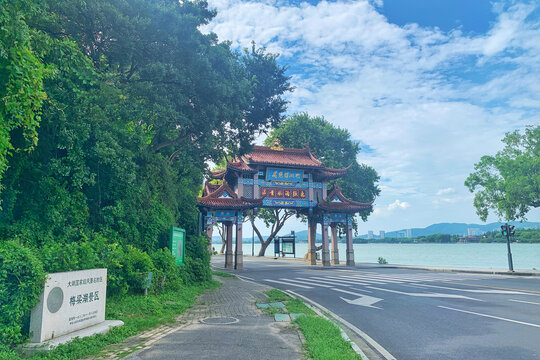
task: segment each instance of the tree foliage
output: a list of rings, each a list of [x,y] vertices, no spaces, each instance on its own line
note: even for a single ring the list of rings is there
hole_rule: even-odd
[[[39,125],[41,105],[46,98],[46,94],[43,90],[43,81],[47,73],[46,68],[32,45],[32,38],[36,35],[35,30],[29,27],[24,17],[35,13],[37,8],[32,0],[0,0],[0,181],[8,166],[8,158],[15,151],[33,149],[37,143],[37,129]],[[14,135],[21,138],[16,145],[13,140]]]
[[[540,126],[526,128],[524,132],[515,131],[506,135],[502,141],[506,146],[494,156],[487,155],[482,157],[475,167],[475,171],[467,177],[465,184],[471,192],[475,192],[474,203],[477,213],[482,220],[486,221],[491,208],[498,217],[508,221],[517,219],[526,220],[526,215],[530,209],[540,207]]]
[[[281,121],[286,103],[282,96],[291,89],[284,67],[277,64],[275,55],[255,46],[243,52],[232,51],[228,42],[220,42],[215,34],[203,34],[199,29],[215,16],[205,1],[149,0],[0,0],[0,202],[0,241],[13,238],[21,245],[13,249],[23,256],[28,248],[35,250],[46,271],[63,271],[105,266],[109,268],[109,283],[112,293],[120,294],[140,290],[141,279],[149,271],[154,271],[162,287],[182,282],[205,281],[210,278],[209,259],[206,240],[198,236],[196,196],[201,192],[201,181],[209,161],[217,162],[226,154],[234,155],[248,150],[255,136]],[[173,225],[187,229],[186,260],[181,270],[172,265],[170,253],[162,249],[168,245],[169,228]],[[17,322],[24,307],[15,309],[10,319]],[[21,340],[18,328],[8,337],[14,342]]]
[[[38,55],[43,68],[51,69],[50,76],[44,78],[43,91],[48,100],[41,108],[41,124],[38,132],[39,142],[31,153],[14,153],[4,180],[5,189],[1,194],[5,208],[0,214],[0,236],[23,239],[28,245],[41,246],[52,241],[68,242],[80,240],[82,234],[98,232],[110,238],[148,251],[167,245],[168,227],[175,224],[195,233],[197,225],[196,196],[199,192],[206,161],[220,159],[224,153],[233,154],[247,150],[257,131],[264,131],[281,119],[285,103],[280,96],[290,89],[284,68],[277,65],[275,56],[257,48],[241,53],[233,52],[227,42],[219,42],[215,34],[202,34],[198,29],[216,15],[202,2],[119,0],[46,0],[29,17],[21,20],[33,35],[26,41]]]

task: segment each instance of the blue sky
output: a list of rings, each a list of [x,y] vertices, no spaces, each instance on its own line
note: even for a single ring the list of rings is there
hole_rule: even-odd
[[[209,0],[209,5],[218,11],[217,17],[202,31],[213,31],[223,40],[230,40],[235,48],[249,47],[252,39],[272,52],[281,54],[279,62],[287,66],[296,90],[288,96],[290,113],[305,111],[312,115],[323,116],[335,125],[348,129],[365,150],[359,155],[359,161],[374,167],[381,176],[381,195],[376,201],[374,214],[360,226],[360,232],[422,227],[438,222],[479,222],[472,204],[474,198],[462,184],[482,155],[495,153],[501,149],[501,139],[506,132],[540,123],[540,11],[538,2],[524,1],[436,0],[310,1],[276,1]],[[529,221],[540,221],[540,210],[530,212]],[[284,230],[299,229],[299,225],[291,222]]]

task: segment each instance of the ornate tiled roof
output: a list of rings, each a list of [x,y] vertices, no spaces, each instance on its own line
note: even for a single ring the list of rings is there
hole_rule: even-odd
[[[279,149],[273,149],[269,147],[261,146],[254,146],[251,152],[243,156],[242,159],[249,165],[253,164],[274,165],[309,168],[324,168],[324,164],[317,159],[315,157],[311,152],[308,146],[306,146],[302,149],[287,148]]]
[[[223,170],[211,171],[210,173],[210,177],[214,179],[223,179],[227,172],[227,169],[221,169]]]
[[[345,175],[347,172],[351,165],[350,164],[347,168],[341,169],[328,168],[320,169],[316,174],[315,179],[318,181],[326,181],[336,179],[341,177]]]
[[[235,161],[229,162],[228,161],[227,168],[242,172],[252,173],[256,173],[258,171],[257,170],[250,167],[243,161],[238,159],[235,159]]]
[[[203,197],[212,193],[217,190],[220,186],[220,184],[213,184],[208,181],[206,181],[204,186],[203,193]]]
[[[332,191],[328,195],[326,200],[318,202],[317,206],[321,209],[325,211],[354,213],[363,210],[367,210],[371,208],[373,204],[374,200],[368,203],[363,203],[354,201],[346,198],[341,192],[339,185],[336,184]]]
[[[229,186],[226,181],[224,181],[217,189],[203,197],[197,197],[197,201],[200,207],[215,209],[236,209],[240,210],[247,209],[251,209],[257,207],[262,206],[263,199],[248,199],[243,197],[239,197]],[[209,185],[207,189],[211,189]],[[205,184],[205,191],[207,188]]]

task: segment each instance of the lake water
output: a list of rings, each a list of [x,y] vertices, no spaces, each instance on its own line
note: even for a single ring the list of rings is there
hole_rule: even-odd
[[[467,267],[504,269],[508,268],[506,243],[469,244],[354,244],[355,258],[356,263],[376,263],[379,256],[385,258],[389,264],[452,267]],[[540,244],[519,244],[511,244],[514,269],[530,270],[534,268],[540,269]],[[307,243],[296,243],[296,257],[303,257],[307,250]],[[243,247],[244,255],[252,255],[252,242],[244,242]],[[340,260],[345,260],[346,244],[338,244]],[[266,249],[266,256],[273,256],[273,243]],[[261,245],[257,241],[254,245],[255,255],[257,255]],[[215,243],[214,247],[219,250],[220,244]]]

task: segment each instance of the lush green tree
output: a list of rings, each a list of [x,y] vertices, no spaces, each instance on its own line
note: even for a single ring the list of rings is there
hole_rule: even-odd
[[[15,153],[4,181],[6,190],[1,194],[6,208],[0,213],[0,237],[20,237],[28,244],[40,246],[51,241],[69,242],[79,240],[84,234],[98,232],[113,240],[131,244],[146,251],[167,245],[168,227],[174,225],[185,227],[191,235],[197,232],[197,210],[195,199],[201,188],[201,179],[208,160],[217,161],[225,154],[233,155],[247,150],[257,132],[265,131],[281,119],[285,103],[281,96],[290,89],[284,68],[277,65],[275,56],[259,49],[238,53],[231,50],[228,43],[219,42],[215,34],[202,34],[198,29],[215,15],[204,2],[121,0],[48,0],[41,3],[44,11],[37,12],[26,21],[35,35],[30,44],[39,54],[44,67],[52,71],[42,84],[48,99],[42,106],[42,120],[38,133],[40,141],[32,153]]]
[[[330,186],[335,183],[339,184],[344,195],[353,200],[361,202],[368,202],[373,200],[380,192],[378,185],[379,176],[373,168],[357,162],[357,157],[360,151],[359,143],[353,141],[348,130],[336,127],[321,117],[311,117],[306,113],[300,113],[292,116],[273,128],[269,136],[265,141],[265,145],[271,145],[274,139],[279,139],[281,146],[295,148],[301,148],[306,144],[327,167],[336,168],[342,168],[349,167],[346,175],[339,179],[329,182]],[[258,256],[263,256],[266,249],[288,219],[295,215],[295,212],[284,209],[261,209],[257,215],[271,231],[269,235],[265,240],[255,225],[254,221],[251,221],[255,231],[261,243],[261,250]],[[366,210],[358,214],[365,222],[372,210]]]
[[[474,205],[481,220],[486,221],[491,208],[499,217],[505,220],[526,220],[526,215],[530,209],[540,207],[540,126],[526,128],[524,132],[516,131],[506,134],[502,141],[506,146],[494,156],[484,155],[475,166],[475,171],[467,177],[465,184],[471,192],[475,192]]]
[[[37,129],[39,125],[41,105],[46,98],[46,94],[43,90],[43,81],[47,74],[47,70],[32,45],[32,38],[37,35],[34,29],[30,28],[26,21],[26,17],[38,12],[38,6],[32,0],[0,0],[0,180],[8,167],[8,158],[14,151],[31,150],[36,146],[38,138]]]

